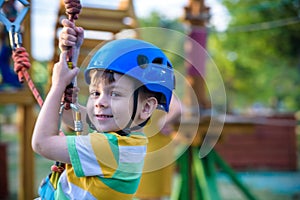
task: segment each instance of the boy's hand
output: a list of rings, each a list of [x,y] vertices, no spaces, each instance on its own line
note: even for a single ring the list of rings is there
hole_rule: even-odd
[[[65,51],[69,49],[70,47],[74,47],[74,51],[79,50],[83,42],[84,36],[84,29],[81,27],[76,27],[74,23],[67,19],[63,19],[62,22],[63,28],[59,36],[59,47],[61,51]]]
[[[63,90],[72,82],[73,78],[75,78],[79,72],[80,71],[79,68],[76,67],[72,69],[69,69],[66,61],[67,51],[63,51],[60,56],[60,58],[59,62],[55,64],[53,68],[52,81],[52,86],[58,88],[56,87],[64,89]]]

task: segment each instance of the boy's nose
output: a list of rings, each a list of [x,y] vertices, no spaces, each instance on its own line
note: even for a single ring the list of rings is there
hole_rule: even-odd
[[[103,94],[101,94],[97,99],[95,102],[95,107],[108,107],[108,103],[109,101],[107,95]]]

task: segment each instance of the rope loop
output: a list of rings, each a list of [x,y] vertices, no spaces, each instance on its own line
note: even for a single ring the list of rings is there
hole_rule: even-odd
[[[22,71],[23,69],[27,70],[31,67],[30,58],[29,60],[29,55],[24,47],[17,47],[13,52],[12,56],[14,63],[14,70],[18,75],[20,83],[21,82],[23,82],[23,78]]]

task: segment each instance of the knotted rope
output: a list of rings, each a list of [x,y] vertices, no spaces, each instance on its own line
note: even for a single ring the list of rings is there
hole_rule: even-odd
[[[14,63],[14,70],[18,75],[19,80],[22,84],[24,81],[23,70],[27,70],[30,69],[31,65],[29,59],[29,55],[24,47],[19,47],[14,50],[12,56]]]
[[[22,84],[24,82],[24,78],[25,78],[30,89],[35,98],[41,108],[43,104],[43,100],[35,86],[27,70],[29,70],[31,66],[29,55],[24,47],[18,47],[13,50],[12,58],[14,62],[14,70],[18,75],[19,80]]]

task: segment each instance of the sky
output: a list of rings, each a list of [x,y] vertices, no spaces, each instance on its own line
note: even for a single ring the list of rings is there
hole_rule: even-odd
[[[32,31],[32,56],[37,60],[49,60],[52,58],[53,48],[53,36],[55,24],[55,20],[58,7],[59,3],[59,0],[31,0],[31,9]],[[159,12],[170,19],[175,18],[182,17],[184,13],[183,7],[188,4],[188,0],[133,0],[134,4],[135,12],[138,17],[147,17],[154,10]],[[210,21],[213,24],[217,26],[220,30],[225,29],[227,23],[224,23],[224,19],[226,15],[226,11],[223,6],[219,5],[218,0],[206,0],[206,4],[211,8],[211,13],[212,17]],[[101,4],[101,7],[116,8],[120,0],[81,0],[82,6],[97,5]]]

